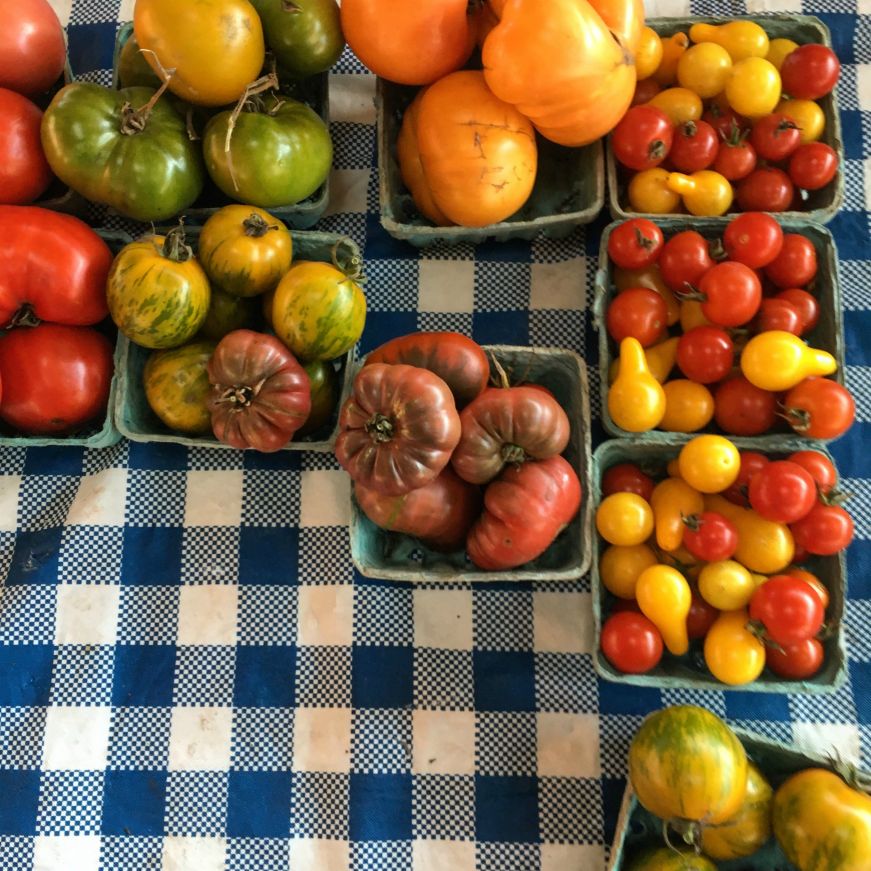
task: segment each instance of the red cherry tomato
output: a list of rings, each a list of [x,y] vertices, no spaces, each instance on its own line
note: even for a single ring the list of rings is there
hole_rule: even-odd
[[[744,117],[739,115],[730,108],[717,102],[712,102],[702,115],[702,119],[713,127],[721,139],[739,138],[741,134],[750,129],[750,122]]]
[[[736,199],[739,206],[743,211],[757,211],[780,212],[788,210],[792,203],[795,191],[792,181],[786,173],[775,167],[758,167],[739,182],[736,191]]]
[[[735,142],[727,141],[721,142],[712,168],[728,180],[733,182],[738,181],[746,177],[757,167],[757,154],[752,145],[745,138]]]
[[[837,82],[840,72],[840,63],[832,48],[818,44],[805,44],[796,49],[785,58],[781,66],[780,73],[783,91],[795,99],[817,100],[831,92]]]
[[[800,680],[809,678],[816,674],[822,665],[824,657],[823,645],[815,638],[809,638],[795,644],[782,647],[766,646],[766,664],[774,674],[785,679]]]
[[[703,120],[688,121],[678,126],[675,130],[672,146],[668,156],[671,163],[679,172],[690,173],[706,169],[712,165],[717,155],[718,147],[718,141],[717,134],[712,126]]]
[[[0,204],[25,205],[37,199],[47,188],[53,177],[43,151],[40,135],[42,112],[37,106],[25,97],[11,90],[0,88],[0,130],[4,131],[0,139]]]
[[[656,96],[661,90],[661,86],[652,76],[637,82],[631,105],[633,106],[646,104]]]
[[[841,505],[827,505],[817,502],[805,517],[790,526],[796,544],[811,554],[821,556],[833,555],[848,547],[853,538],[854,530],[853,519]]]
[[[686,622],[687,633],[690,640],[698,640],[705,636],[721,612],[703,599],[697,589],[693,585],[690,609],[687,615]]]
[[[774,298],[786,301],[797,311],[801,320],[801,330],[799,335],[804,335],[813,330],[818,323],[820,313],[819,304],[814,296],[805,290],[798,288],[789,288],[776,294]]]
[[[742,263],[734,261],[725,261],[708,270],[699,282],[698,289],[705,299],[701,306],[701,311],[708,320],[717,325],[728,327],[740,326],[751,320],[758,310],[762,296],[761,284],[758,276],[752,269]]]
[[[816,591],[820,598],[824,610],[826,610],[830,602],[830,595],[826,586],[821,582],[817,576],[806,570],[792,566],[782,572],[783,573],[803,580],[807,583]]]
[[[737,375],[721,383],[714,393],[714,417],[717,424],[726,434],[742,436],[752,436],[764,434],[773,428],[777,420],[777,402],[775,394],[761,389],[752,384],[742,375]]]
[[[616,266],[625,269],[642,269],[651,265],[657,260],[664,243],[662,231],[654,222],[643,218],[634,218],[624,222],[615,228],[609,236],[607,248],[609,256]]]
[[[700,514],[684,517],[683,545],[692,555],[705,562],[712,562],[729,559],[735,552],[738,542],[738,531],[734,523],[719,513],[706,511]]]
[[[838,157],[836,152],[827,144],[820,142],[811,142],[799,146],[790,159],[788,170],[790,178],[797,187],[807,190],[818,190],[828,184],[835,176],[838,166]]]
[[[3,5],[3,24],[0,28],[0,87],[7,88],[28,96],[34,96],[49,89],[62,76],[66,57],[66,48],[63,29],[54,10],[47,0],[14,0]]]
[[[663,650],[662,638],[656,626],[645,616],[631,611],[623,611],[612,615],[607,619],[602,628],[601,645],[604,655],[615,668],[624,673],[638,674],[648,672],[659,663]]]
[[[650,501],[654,487],[654,481],[647,475],[634,463],[621,463],[611,467],[604,473],[602,481],[602,492],[604,497],[620,492],[634,493],[640,496],[646,501]]]
[[[833,439],[843,434],[853,423],[855,416],[855,402],[848,390],[836,382],[826,378],[815,377],[805,379],[787,393],[784,399],[784,413],[789,424],[799,434],[810,438]]]
[[[626,167],[639,171],[658,166],[666,158],[672,145],[673,137],[673,125],[669,117],[661,110],[652,106],[632,106],[611,134],[611,145],[616,159]]]
[[[775,330],[787,332],[797,336],[802,335],[803,325],[801,316],[796,308],[788,300],[776,298],[765,298],[761,302],[759,310],[753,324],[753,332],[758,333]]]
[[[659,261],[660,272],[667,285],[674,291],[687,291],[687,284],[696,286],[706,272],[715,265],[711,257],[707,240],[695,231],[682,231],[666,241],[660,254]]]
[[[648,288],[630,288],[618,294],[609,305],[606,316],[606,323],[609,334],[619,344],[626,336],[635,338],[645,347],[655,344],[662,337],[667,328],[667,307],[663,296]]]
[[[806,516],[817,502],[817,491],[814,479],[806,469],[799,465],[786,460],[778,460],[767,464],[750,480],[748,495],[751,507],[763,518],[780,523],[793,523]]]
[[[783,244],[777,257],[765,267],[765,275],[777,288],[790,288],[807,286],[813,280],[817,272],[817,254],[812,242],[808,238],[796,233],[786,233],[783,239]]]
[[[783,232],[781,226],[771,215],[755,212],[747,212],[731,220],[724,231],[723,242],[725,250],[730,260],[740,262],[753,269],[764,267],[773,261],[780,253],[783,243]]]
[[[792,119],[781,113],[773,113],[759,119],[754,123],[751,133],[750,140],[760,158],[774,162],[784,160],[788,157],[799,147],[801,135],[800,128]]]
[[[749,611],[750,619],[764,626],[768,639],[780,646],[797,644],[815,636],[821,629],[824,618],[824,611],[818,595],[805,581],[788,575],[778,575],[771,578],[756,589],[750,601]]]
[[[758,471],[771,461],[766,456],[758,452],[750,451],[741,451],[739,473],[734,483],[723,493],[724,497],[735,504],[745,507],[749,506],[747,495],[749,483]]]
[[[685,376],[692,381],[704,384],[714,383],[726,376],[733,366],[734,358],[734,348],[732,340],[727,332],[720,327],[703,325],[693,328],[682,335],[677,343],[676,362]]]
[[[830,459],[823,453],[813,450],[803,450],[791,454],[787,459],[805,469],[812,477],[819,491],[823,494],[828,494],[835,487],[838,477],[836,468]]]

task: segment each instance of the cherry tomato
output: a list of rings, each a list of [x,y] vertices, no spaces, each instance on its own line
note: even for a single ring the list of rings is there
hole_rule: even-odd
[[[664,243],[662,231],[656,224],[646,218],[634,218],[624,222],[615,228],[609,236],[607,248],[611,260],[619,267],[625,269],[642,269],[651,265],[657,260]]]
[[[772,672],[782,678],[799,680],[809,678],[818,672],[823,663],[824,653],[822,644],[815,638],[808,638],[801,642],[781,647],[766,647],[766,664]]]
[[[791,454],[787,459],[805,469],[812,477],[819,491],[824,494],[828,494],[835,487],[838,477],[836,468],[830,459],[823,453],[813,450],[803,450]]]
[[[762,624],[769,640],[780,646],[796,644],[813,637],[820,631],[824,618],[824,611],[818,595],[806,582],[788,575],[778,575],[771,578],[756,589],[750,601],[749,613],[751,620]]]
[[[631,106],[643,105],[649,103],[662,89],[658,82],[654,78],[650,77],[645,79],[637,81],[635,91],[632,99]]]
[[[673,379],[666,382],[663,386],[666,404],[665,413],[659,424],[659,428],[668,432],[690,433],[699,431],[708,425],[714,414],[714,402],[710,392],[703,384],[684,379]]]
[[[800,130],[800,142],[804,144],[820,140],[825,129],[825,113],[815,101],[787,99],[781,101],[776,108],[776,111],[786,115],[796,122]]]
[[[643,570],[658,563],[657,556],[647,544],[631,546],[621,546],[611,545],[603,552],[599,562],[600,578],[604,587],[614,596],[624,599],[634,599],[637,580]]]
[[[701,98],[694,92],[686,88],[678,87],[671,87],[661,91],[647,104],[664,112],[670,119],[673,124],[677,125],[690,120],[696,120],[701,118],[703,108]]]
[[[807,190],[817,190],[828,184],[835,176],[838,166],[838,159],[837,154],[829,145],[819,142],[811,142],[799,146],[790,159],[788,170],[790,178],[797,187]]]
[[[663,53],[663,44],[661,38],[652,28],[645,26],[641,30],[638,46],[635,52],[635,61],[636,73],[639,81],[645,81],[654,74],[662,61]]]
[[[764,298],[761,303],[759,310],[752,326],[753,332],[758,333],[775,330],[787,332],[800,337],[803,330],[802,318],[795,306],[785,299],[773,298]]]
[[[836,382],[826,378],[814,377],[805,379],[789,391],[784,399],[784,414],[791,427],[800,435],[812,438],[833,439],[843,434],[852,424],[855,417],[855,402],[848,390]]]
[[[794,187],[788,175],[775,167],[759,167],[739,182],[736,192],[737,203],[743,211],[758,211],[781,212],[790,208],[794,194]]]
[[[774,427],[777,419],[777,403],[775,394],[761,389],[752,384],[742,375],[737,375],[721,383],[714,392],[715,412],[715,420],[720,429],[731,435],[746,436],[761,435]]]
[[[687,291],[686,284],[696,286],[704,274],[714,266],[714,262],[710,255],[708,242],[699,232],[689,230],[678,233],[666,241],[660,254],[659,263],[661,274],[667,285],[674,291]]]
[[[786,301],[798,312],[801,322],[801,326],[799,335],[803,335],[813,330],[816,326],[819,320],[820,311],[819,304],[814,296],[805,290],[798,288],[788,288],[777,293],[774,298]]]
[[[836,554],[847,547],[853,539],[854,527],[852,518],[844,508],[838,505],[827,505],[817,502],[805,517],[790,526],[796,544],[814,555],[825,556]]]
[[[684,208],[692,215],[706,217],[723,215],[729,210],[734,198],[734,191],[729,181],[712,170],[700,170],[689,174],[674,172],[669,174],[667,184],[670,189],[680,194]]]
[[[697,588],[693,585],[690,609],[686,619],[687,633],[690,640],[697,640],[703,638],[707,633],[720,614],[719,610],[710,605],[700,594]]]
[[[675,129],[673,143],[668,155],[670,161],[674,168],[681,172],[690,173],[706,169],[714,162],[718,149],[718,142],[717,135],[713,127],[702,120],[685,122]]]
[[[830,602],[830,595],[828,589],[817,576],[806,570],[792,566],[782,572],[783,573],[803,580],[807,583],[816,591],[820,598],[824,610],[826,610]]]
[[[779,460],[768,463],[750,481],[748,495],[751,507],[763,518],[777,522],[790,524],[806,516],[817,501],[817,489],[813,478],[808,471],[801,466],[786,460]]]
[[[667,170],[657,167],[636,173],[630,181],[628,188],[628,196],[631,207],[636,211],[657,214],[664,214],[675,212],[680,205],[680,195],[668,189],[667,182],[670,174]]]
[[[723,91],[732,66],[732,60],[725,48],[713,42],[703,42],[692,46],[680,56],[677,67],[677,79],[681,87],[689,89],[704,99],[712,98]]]
[[[777,70],[769,61],[759,57],[749,57],[734,64],[725,88],[726,98],[732,109],[748,118],[755,119],[771,113],[775,108],[781,96],[781,79]]]
[[[613,614],[607,619],[602,628],[601,647],[605,656],[612,665],[621,672],[636,674],[648,672],[658,664],[663,652],[663,644],[660,632],[652,622],[642,614],[625,611]]]
[[[703,494],[719,493],[733,484],[740,468],[740,457],[737,449],[728,439],[718,435],[701,435],[692,439],[682,447],[678,458],[681,477],[692,488]]]
[[[765,646],[747,627],[747,612],[742,610],[721,613],[708,632],[704,644],[704,656],[707,667],[718,680],[730,685],[742,685],[753,681],[763,672],[765,661]]]
[[[596,511],[596,526],[599,533],[609,544],[630,546],[644,543],[654,530],[654,519],[652,510],[649,504],[637,494],[625,492],[618,492],[604,498]]]
[[[617,267],[613,273],[614,284],[618,291],[622,291],[632,288],[645,287],[655,291],[661,295],[666,302],[667,314],[667,321],[670,327],[680,319],[680,305],[662,278],[657,264],[652,264],[651,266],[637,270],[627,270]]]
[[[635,106],[630,108],[611,134],[611,145],[616,159],[625,166],[638,171],[652,168],[658,166],[668,154],[673,141],[673,124],[665,112],[652,106]]]
[[[738,541],[737,527],[723,515],[716,512],[706,511],[699,515],[691,515],[683,519],[685,526],[683,534],[683,544],[689,552],[701,560],[708,562],[727,560],[735,553]]]
[[[758,452],[750,451],[741,451],[740,456],[740,466],[738,475],[735,482],[722,494],[727,500],[742,507],[749,507],[749,502],[747,496],[750,481],[757,472],[771,461],[766,456]]]
[[[753,269],[764,267],[773,261],[780,253],[783,243],[783,232],[781,226],[771,215],[757,212],[748,212],[734,218],[726,227],[723,237],[723,244],[729,259],[740,262]]]
[[[757,164],[757,155],[752,145],[744,138],[739,138],[734,141],[728,140],[720,142],[715,160],[712,168],[728,180],[733,182],[741,180],[750,174],[755,168]]]
[[[635,493],[649,503],[654,487],[654,481],[634,463],[622,463],[610,467],[604,474],[602,480],[602,496],[609,496],[615,493],[624,492]]]
[[[698,581],[700,595],[714,607],[722,611],[733,611],[747,606],[756,588],[756,583],[750,571],[735,560],[727,559],[708,563],[701,570]]]
[[[790,53],[782,63],[780,73],[784,92],[797,99],[817,100],[831,92],[837,82],[840,72],[840,63],[832,48],[819,44],[805,44]]]
[[[736,139],[750,129],[750,122],[744,117],[739,115],[725,103],[713,101],[703,114],[702,119],[711,125],[721,139],[727,140],[733,137]]]
[[[734,349],[732,340],[726,331],[716,326],[700,326],[691,329],[683,334],[678,341],[676,360],[683,374],[691,380],[703,384],[711,384],[720,380],[731,370],[734,360]]]
[[[698,288],[705,298],[702,304],[702,311],[707,318],[715,324],[728,327],[740,326],[751,320],[758,310],[762,296],[761,284],[757,275],[752,269],[742,263],[734,261],[726,261],[716,265],[705,273],[699,283]]]
[[[774,162],[784,160],[788,157],[800,146],[800,131],[797,123],[784,114],[773,113],[757,120],[753,125],[750,140],[760,158]]]
[[[667,326],[667,314],[665,300],[656,292],[647,288],[632,288],[619,293],[608,306],[606,321],[608,331],[615,342],[620,343],[624,338],[631,337],[635,338],[646,348],[662,338]]]
[[[808,238],[796,233],[786,233],[783,238],[783,244],[777,257],[765,267],[765,275],[777,288],[791,288],[807,286],[815,277],[817,272],[817,254],[812,242]]]

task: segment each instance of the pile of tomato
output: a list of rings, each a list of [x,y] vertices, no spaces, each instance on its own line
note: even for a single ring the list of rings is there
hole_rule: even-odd
[[[613,364],[607,407],[616,426],[638,433],[656,428],[672,432],[693,433],[714,424],[729,435],[755,436],[770,432],[785,422],[799,435],[823,439],[839,438],[853,423],[856,403],[844,385],[824,376],[836,372],[837,362],[829,352],[808,347],[804,338],[813,334],[820,317],[817,252],[812,241],[800,233],[785,232],[773,216],[756,212],[738,215],[724,228],[721,239],[710,240],[691,228],[664,237],[662,230],[647,218],[632,218],[612,229],[607,245],[616,293],[608,302],[605,319],[611,348],[619,349],[619,360]],[[671,377],[676,367],[682,377]]]
[[[674,657],[686,657],[693,642],[701,642],[705,667],[717,680],[730,685],[746,684],[758,678],[766,666],[776,676],[791,679],[811,678],[822,667],[824,656],[825,615],[830,596],[825,582],[806,569],[796,567],[812,558],[834,556],[847,547],[853,536],[853,522],[836,493],[837,473],[827,454],[805,449],[778,460],[754,451],[740,451],[722,435],[701,435],[689,441],[655,480],[635,463],[620,463],[604,471],[601,502],[596,511],[596,528],[608,546],[599,559],[599,574],[603,587],[614,598],[601,632],[602,653],[615,668],[626,673],[645,673],[658,665],[665,649]]]
[[[807,209],[807,193],[829,186],[838,171],[839,159],[835,149],[820,140],[825,131],[825,113],[816,101],[831,93],[840,74],[840,62],[829,46],[811,43],[800,46],[790,39],[769,39],[762,27],[751,21],[732,21],[722,25],[698,24],[662,40],[651,28],[644,28],[638,62],[639,78],[632,106],[614,130],[609,143],[616,159],[628,175],[628,204],[633,211],[660,214],[684,211],[694,215],[717,216],[732,210],[778,212]]]
[[[353,479],[355,500],[365,515],[379,528],[412,536],[428,549],[453,553],[465,550],[473,565],[484,571],[501,571],[529,563],[544,553],[579,511],[583,493],[574,467],[562,455],[570,442],[572,423],[552,392],[537,383],[512,383],[497,359],[493,362],[499,381],[490,387],[491,367],[485,351],[471,339],[456,333],[430,332],[396,338],[370,353],[354,380],[352,393],[341,409],[335,455]]]

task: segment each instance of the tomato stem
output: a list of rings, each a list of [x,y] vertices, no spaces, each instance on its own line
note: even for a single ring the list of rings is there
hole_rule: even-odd
[[[375,443],[386,443],[392,439],[394,432],[394,426],[392,421],[384,415],[380,413],[376,413],[365,425],[365,429]]]
[[[668,848],[675,852],[680,853],[679,849],[674,845],[669,834],[672,829],[680,836],[684,843],[692,847],[696,854],[701,854],[701,823],[697,821],[678,818],[663,821],[663,838]]]
[[[184,263],[193,257],[193,252],[191,247],[186,244],[183,222],[183,217],[177,226],[168,231],[165,237],[161,252],[162,256],[176,263]]]
[[[259,393],[266,379],[263,379],[254,385],[228,386],[216,401],[218,403],[228,403],[232,406],[230,412],[240,412],[244,409],[250,406]]]
[[[527,460],[528,456],[521,446],[508,443],[506,443],[501,446],[500,454],[504,463],[517,465],[521,464]]]
[[[271,225],[266,222],[259,214],[252,212],[243,222],[244,231],[246,236],[256,238],[262,238],[269,230],[279,230],[278,224]]]
[[[29,303],[25,303],[14,315],[4,329],[10,329],[18,327],[34,327],[39,325],[41,321],[36,315],[34,309]]]
[[[345,279],[361,284],[366,282],[362,272],[362,259],[344,240],[340,240],[334,244],[331,250],[331,259],[334,266],[347,277]],[[339,253],[347,248],[348,257],[340,262]]]
[[[124,135],[134,135],[144,131],[151,113],[159,100],[168,88],[171,78],[177,70],[173,68],[166,70],[155,53],[148,49],[139,49],[143,53],[147,52],[152,55],[159,69],[159,73],[163,81],[160,87],[142,107],[135,110],[129,102],[122,104],[120,132]]]
[[[231,140],[237,121],[247,102],[253,97],[271,89],[277,89],[279,85],[277,76],[274,70],[247,85],[232,112],[228,123],[224,146],[224,151],[227,156],[227,165],[235,190],[239,190],[238,184],[234,169],[231,150]]]

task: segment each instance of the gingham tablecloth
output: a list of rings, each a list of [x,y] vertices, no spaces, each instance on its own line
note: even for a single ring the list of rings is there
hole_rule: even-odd
[[[840,249],[850,385],[858,397],[858,422],[833,448],[852,501],[858,539],[849,551],[849,681],[836,694],[818,697],[629,689],[597,681],[593,669],[589,578],[570,584],[421,588],[363,580],[352,568],[347,544],[349,481],[330,456],[309,453],[268,455],[125,443],[107,450],[52,449],[0,450],[0,738],[0,868],[75,871],[259,869],[413,871],[602,871],[623,791],[626,747],[643,715],[666,704],[691,701],[707,706],[737,726],[839,752],[871,768],[871,465],[868,461],[871,342],[866,157],[871,128],[871,3],[776,0],[765,8],[817,14],[828,23],[844,67],[839,90],[846,150],[847,199],[832,227]],[[347,53],[333,75],[334,199],[323,228],[349,234],[365,247],[369,315],[362,349],[415,329],[457,329],[482,342],[574,347],[592,364],[596,351],[589,311],[600,223],[563,241],[418,251],[385,235],[378,222],[373,81]],[[133,0],[52,0],[68,30],[74,73],[108,83],[117,21],[131,19]],[[744,4],[665,0],[650,14],[744,13]]]

